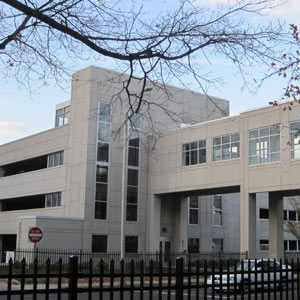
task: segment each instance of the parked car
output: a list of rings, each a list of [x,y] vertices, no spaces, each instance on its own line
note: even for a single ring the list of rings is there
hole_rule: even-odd
[[[207,283],[217,290],[236,289],[241,292],[246,292],[250,289],[253,288],[271,287],[272,288],[285,288],[287,281],[292,279],[292,272],[287,270],[291,270],[291,266],[280,264],[281,263],[273,259],[261,259],[257,260],[243,260],[237,267],[235,272],[233,268],[228,271],[223,269],[222,276],[216,273],[214,276],[209,278]],[[262,287],[262,282],[264,283]]]

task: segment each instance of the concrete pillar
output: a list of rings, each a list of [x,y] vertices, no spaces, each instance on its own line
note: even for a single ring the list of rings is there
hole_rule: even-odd
[[[185,199],[181,199],[180,204],[180,232],[181,248],[181,252],[186,251],[188,250],[187,237],[188,217],[188,198],[183,198]]]
[[[284,259],[284,250],[283,229],[283,197],[278,193],[274,192],[270,192],[269,195],[269,257],[277,259]]]
[[[254,193],[249,194],[248,192],[244,192],[243,193],[241,189],[240,212],[240,252],[248,252],[248,258],[255,259],[257,254],[256,253],[256,194]]]
[[[187,250],[187,237],[188,215],[188,198],[179,199],[181,198],[177,199],[176,198],[176,202],[174,202],[175,208],[176,206],[174,217],[174,250],[177,252],[182,252],[186,250]]]
[[[161,213],[161,202],[160,198],[152,194],[149,206],[149,212],[148,233],[149,233],[148,240],[148,251],[152,252],[159,251],[160,234],[160,230],[161,224],[160,225]]]

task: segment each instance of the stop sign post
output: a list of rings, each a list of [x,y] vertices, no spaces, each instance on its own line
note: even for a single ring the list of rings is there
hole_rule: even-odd
[[[42,230],[38,227],[34,227],[30,229],[28,235],[29,240],[33,243],[37,243],[40,242],[43,236],[43,234]]]

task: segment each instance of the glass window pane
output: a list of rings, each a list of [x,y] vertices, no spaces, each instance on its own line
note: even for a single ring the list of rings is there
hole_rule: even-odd
[[[293,240],[290,240],[289,243],[289,250],[292,251],[296,251],[297,249],[297,241]]]
[[[200,248],[198,247],[200,246],[199,243],[199,239],[197,238],[189,238],[188,241],[188,253],[199,253]]]
[[[230,135],[226,135],[222,136],[222,144],[229,143],[230,143]]]
[[[107,201],[107,184],[105,184],[97,183],[96,186],[96,194],[95,198],[96,200]]]
[[[197,161],[198,156],[198,152],[197,150],[193,150],[190,152],[191,158],[190,164],[193,165],[198,163],[198,159]]]
[[[280,126],[279,125],[274,125],[276,126],[272,126],[270,129],[270,135],[279,134],[280,132]]]
[[[108,177],[108,167],[97,166],[97,168],[96,181],[99,182],[107,183]]]
[[[106,253],[107,251],[107,236],[99,235],[93,235],[92,238],[92,252],[97,252]]]
[[[109,158],[109,144],[103,143],[98,143],[97,160],[97,161],[104,162],[108,162]]]
[[[110,104],[108,103],[100,102],[99,109],[99,121],[106,122],[110,123]]]
[[[48,194],[46,196],[46,207],[51,207],[52,206],[51,203],[51,196],[52,195]]]
[[[213,145],[220,145],[221,143],[221,137],[214,137],[213,140]]]
[[[138,170],[130,169],[128,169],[127,185],[134,186],[138,186]]]
[[[199,163],[206,163],[206,150],[205,148],[203,149],[199,149]]]
[[[128,150],[128,165],[133,166],[138,166],[139,164],[139,148],[135,148],[129,147]]]
[[[198,147],[198,142],[195,142],[191,143],[191,150],[199,148]]]
[[[237,134],[232,134],[231,137],[231,142],[236,142],[240,140],[240,136],[239,133],[235,133]]]
[[[296,131],[300,130],[300,122],[295,122],[291,123],[291,130]]]
[[[256,138],[258,137],[258,130],[253,130],[249,131],[249,139]]]
[[[275,135],[270,137],[270,150],[271,154],[273,152],[279,152],[280,150],[280,137],[279,135]]]
[[[136,236],[125,236],[125,253],[137,253],[138,251],[138,237]]]
[[[189,164],[189,152],[184,152],[182,153],[183,159],[183,166],[188,166]]]
[[[183,151],[186,151],[190,149],[190,144],[183,144]]]
[[[222,145],[222,159],[225,160],[230,159],[230,144],[224,144],[226,145]]]
[[[218,211],[214,211],[213,214],[213,225],[222,225],[222,216],[221,212]]]
[[[222,159],[222,155],[221,146],[214,146],[213,149],[213,161],[220,161]]]
[[[191,196],[190,199],[190,208],[198,208],[198,196]]]
[[[214,199],[213,206],[214,209],[218,209],[221,210],[222,208],[222,196],[220,195],[214,195]]]
[[[280,161],[280,153],[274,153],[270,154],[270,160],[271,162]]]
[[[134,147],[139,147],[139,138],[132,138],[134,139],[130,139],[129,142],[129,146]]]
[[[239,142],[237,143],[232,143],[231,146],[231,158],[236,158],[240,157],[240,144]]]
[[[206,146],[206,140],[203,140],[199,141],[199,148],[205,148]]]
[[[249,156],[257,155],[259,152],[259,139],[252,139],[254,140],[249,140]]]
[[[127,204],[126,209],[126,221],[137,221],[137,205]]]
[[[104,202],[97,202],[96,200],[95,205],[95,219],[106,219],[106,203]]]
[[[127,203],[136,204],[138,199],[138,189],[139,188],[135,187],[128,186],[127,189]]]
[[[252,165],[260,163],[259,162],[259,157],[257,156],[251,156],[253,157],[249,157],[249,165]]]
[[[198,224],[198,210],[196,209],[190,209],[189,212],[189,224]]]
[[[269,127],[265,128],[263,128],[259,129],[259,136],[262,137],[269,136]]]

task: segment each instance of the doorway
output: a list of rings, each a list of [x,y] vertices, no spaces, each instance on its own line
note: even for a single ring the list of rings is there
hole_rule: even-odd
[[[166,263],[170,260],[171,246],[171,239],[168,237],[161,237],[160,240],[160,253],[162,253],[162,260],[165,264]]]

